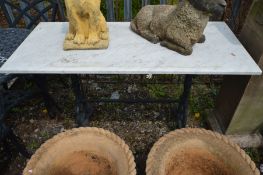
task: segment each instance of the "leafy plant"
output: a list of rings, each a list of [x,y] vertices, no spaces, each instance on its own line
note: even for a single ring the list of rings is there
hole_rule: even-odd
[[[32,142],[28,144],[28,147],[32,150],[36,150],[40,145],[36,140],[32,140]]]
[[[166,95],[165,89],[164,86],[157,84],[151,84],[153,85],[148,85],[149,92],[150,96],[156,98],[165,97]]]

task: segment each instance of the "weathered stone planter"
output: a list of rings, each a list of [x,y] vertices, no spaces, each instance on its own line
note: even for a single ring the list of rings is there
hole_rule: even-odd
[[[171,132],[159,139],[159,141],[155,143],[148,156],[146,168],[146,175],[192,175],[194,174],[199,175],[260,175],[260,174],[254,163],[246,153],[235,144],[224,136],[217,133],[202,129],[182,129]]]
[[[95,128],[79,128],[60,133],[42,145],[30,159],[23,173],[25,175],[96,175],[134,175],[136,174],[134,158],[126,143],[116,135],[103,129]]]

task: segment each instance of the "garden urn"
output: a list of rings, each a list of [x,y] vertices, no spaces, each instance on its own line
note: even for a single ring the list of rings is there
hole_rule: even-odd
[[[146,167],[146,175],[260,175],[260,174],[254,163],[250,158],[239,146],[232,142],[226,137],[217,133],[203,129],[195,129],[187,128],[173,131],[164,136],[157,141],[152,148],[148,156]]]
[[[134,175],[136,174],[134,158],[129,148],[122,139],[113,133],[103,129],[89,127],[85,128],[79,128],[66,131],[55,136],[40,147],[31,158],[23,172],[24,175],[95,175]]]

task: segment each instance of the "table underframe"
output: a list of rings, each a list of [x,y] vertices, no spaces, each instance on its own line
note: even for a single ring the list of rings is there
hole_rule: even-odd
[[[118,100],[110,99],[99,99],[90,101],[86,99],[83,89],[81,87],[80,75],[71,75],[72,87],[75,97],[75,108],[76,122],[79,127],[88,125],[90,118],[93,113],[94,109],[90,103],[98,102],[113,103],[124,103],[128,104],[137,103],[178,103],[177,109],[175,109],[176,112],[174,118],[176,122],[175,128],[183,128],[186,126],[189,97],[192,85],[192,81],[193,75],[184,75],[184,86],[183,91],[179,99],[180,100],[172,99],[167,100],[163,99],[162,100],[154,99],[122,99]],[[59,106],[55,103],[55,101],[48,92],[47,82],[46,77],[49,75],[33,75],[32,77],[35,81],[43,97],[45,105],[48,111],[49,116],[52,118],[61,110]],[[19,153],[28,158],[32,155],[27,151],[25,146],[22,143],[20,138],[16,136],[10,128],[5,125],[3,120],[1,123],[5,129],[5,137],[10,141],[4,140],[5,145],[9,145],[8,142],[12,143],[17,149]],[[3,93],[0,93],[0,106],[1,108],[0,113],[3,119],[6,112],[6,107],[3,107],[4,103]],[[10,152],[9,148],[7,146],[5,151]],[[25,99],[28,97],[20,97]]]
[[[88,124],[90,118],[93,113],[94,109],[90,103],[98,102],[111,103],[124,103],[128,104],[137,103],[174,103],[178,102],[178,104],[174,118],[176,121],[176,128],[184,128],[186,125],[187,119],[187,115],[189,99],[192,83],[192,79],[193,75],[185,75],[184,80],[184,85],[183,92],[181,95],[179,100],[173,99],[166,100],[150,99],[103,99],[87,100],[83,90],[83,88],[81,88],[81,80],[80,75],[71,75],[72,85],[73,90],[76,98],[76,103],[75,107],[76,113],[76,121],[79,127],[80,126],[84,126]]]

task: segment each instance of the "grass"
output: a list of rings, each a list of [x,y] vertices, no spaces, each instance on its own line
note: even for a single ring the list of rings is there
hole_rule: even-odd
[[[45,140],[49,139],[51,137],[49,133],[47,131],[43,131],[39,134],[40,136],[41,137]]]
[[[157,84],[153,84],[146,86],[148,87],[150,96],[154,98],[166,97],[167,95],[167,94],[165,90],[165,86]]]
[[[27,145],[30,150],[37,150],[35,149],[39,148],[40,144],[40,142],[39,144],[36,140],[32,140],[29,144],[28,142],[28,145]]]
[[[244,149],[245,151],[251,158],[256,164],[259,164],[261,159],[259,149],[253,148],[246,148]]]

